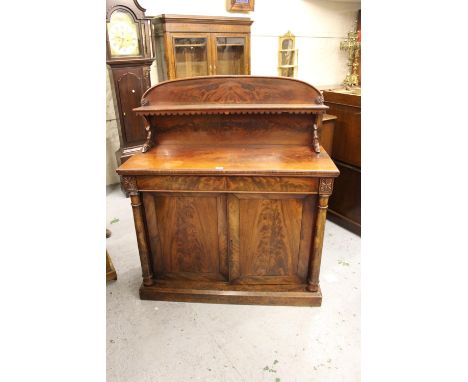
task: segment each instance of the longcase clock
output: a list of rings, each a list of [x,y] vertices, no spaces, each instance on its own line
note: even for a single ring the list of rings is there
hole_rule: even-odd
[[[150,87],[150,67],[154,59],[151,37],[150,19],[145,16],[145,9],[135,0],[107,0],[106,7],[106,19],[107,23],[106,38],[107,63],[110,74],[114,100],[117,110],[117,119],[120,141],[120,148],[116,153],[118,164],[122,163],[135,153],[139,152],[146,138],[145,125],[144,119],[132,112],[133,108],[140,106],[142,94]]]

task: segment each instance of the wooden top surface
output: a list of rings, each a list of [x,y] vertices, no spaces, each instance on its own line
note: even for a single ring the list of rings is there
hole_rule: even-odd
[[[134,155],[117,169],[117,173],[121,175],[252,175],[324,176],[333,177],[339,176],[339,172],[335,165],[323,148],[320,154],[316,154],[311,147],[295,145],[247,145],[239,146],[235,145],[217,146],[173,145],[160,145],[153,148],[147,153]]]

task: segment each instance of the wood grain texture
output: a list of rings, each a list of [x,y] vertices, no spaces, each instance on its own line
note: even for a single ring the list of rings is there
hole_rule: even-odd
[[[297,268],[302,210],[302,201],[297,199],[274,200],[262,199],[241,199],[239,211],[240,221],[240,251],[243,255],[240,263],[241,275],[250,276],[285,276],[295,274]]]
[[[226,253],[220,253],[218,229],[218,201],[216,196],[203,195],[189,197],[185,196],[162,196],[154,195],[155,205],[158,222],[161,247],[161,255],[164,273],[175,273],[182,272],[198,274],[219,274],[221,268],[225,271],[225,263]],[[220,267],[220,257],[224,266]]]
[[[248,305],[257,304],[266,305],[307,306],[316,307],[321,305],[322,299],[322,295],[320,289],[315,292],[306,291],[304,287],[299,286],[294,289],[281,289],[282,285],[261,285],[259,289],[255,289],[253,285],[229,285],[217,283],[211,283],[211,288],[200,288],[199,285],[192,288],[185,283],[185,287],[181,285],[173,287],[159,283],[151,287],[142,286],[140,289],[140,298],[144,300],[152,300],[213,303],[227,304],[241,304]]]
[[[135,109],[136,112],[147,110],[151,107],[164,106],[175,108],[179,105],[190,104],[205,105],[210,104],[212,108],[223,104],[234,105],[245,104],[248,108],[255,104],[272,105],[281,105],[282,109],[294,104],[303,105],[315,105],[324,110],[329,108],[316,102],[317,97],[321,95],[320,91],[308,83],[299,80],[283,77],[241,76],[205,76],[162,82],[152,87],[144,93],[143,98],[148,100],[149,107]]]
[[[310,230],[312,229],[314,213],[312,206],[316,196],[265,194],[267,195],[238,194],[229,196],[230,200],[230,207],[228,201],[229,235],[231,241],[230,266],[236,271],[231,274],[230,281],[235,284],[298,284],[305,283],[307,275],[308,260],[310,251]],[[310,208],[309,212],[303,209]]]
[[[276,115],[273,119],[261,114],[257,115],[253,114],[247,118],[239,113],[233,115],[209,115],[203,116],[195,115],[188,119],[184,116],[166,116],[158,117],[154,122],[156,129],[158,144],[176,144],[180,142],[180,136],[184,136],[184,144],[230,145],[251,144],[257,145],[261,142],[263,144],[280,145],[312,145],[312,128],[315,118],[310,115]]]
[[[226,191],[251,191],[274,192],[295,192],[308,193],[317,192],[318,186],[318,180],[315,178],[274,177],[226,177]]]
[[[240,276],[240,254],[239,209],[239,200],[236,196],[231,194],[227,196],[227,205],[228,227],[228,238],[229,242],[228,246],[229,268],[229,281],[237,280]]]
[[[218,175],[229,175],[302,176],[311,177],[330,176],[335,177],[340,173],[324,149],[317,155],[309,146],[290,145],[250,145],[228,146],[160,145],[153,148],[147,153],[134,155],[117,169],[118,174],[123,175]]]
[[[231,177],[219,176],[187,176],[139,176],[137,179],[139,189],[143,191],[158,191],[162,192],[171,191],[182,191],[186,192],[191,191],[196,192],[200,191],[233,193],[231,192],[255,192],[302,193],[318,193],[318,178],[284,177],[246,177],[235,176]]]
[[[308,285],[307,289],[312,292],[315,292],[319,290],[319,280],[321,261],[323,244],[325,221],[326,223],[326,215],[329,195],[319,195],[317,207],[318,208],[316,218],[313,240],[313,244],[311,256],[310,255]]]
[[[226,188],[226,179],[223,177],[213,177],[191,176],[159,176],[155,177],[151,176],[140,176],[138,179],[138,186],[141,190],[164,191],[224,191]]]
[[[153,284],[153,277],[152,266],[150,258],[150,254],[147,241],[143,208],[140,195],[138,192],[135,192],[130,194],[131,203],[133,210],[134,221],[137,239],[138,248],[142,270],[143,281],[144,285],[148,286]]]

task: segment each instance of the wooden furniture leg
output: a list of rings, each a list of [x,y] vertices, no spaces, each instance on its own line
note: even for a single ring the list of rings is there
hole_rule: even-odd
[[[106,249],[106,281],[117,280],[117,274],[113,265],[110,257]]]

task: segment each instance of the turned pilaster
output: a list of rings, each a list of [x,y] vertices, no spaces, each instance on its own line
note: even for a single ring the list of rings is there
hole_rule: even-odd
[[[131,204],[133,211],[134,220],[137,238],[137,242],[142,270],[143,283],[145,286],[149,286],[153,284],[153,275],[150,261],[150,257],[146,235],[146,233],[144,222],[144,213],[141,199],[141,195],[138,191],[135,177],[125,176],[122,179],[124,187],[129,194],[131,199]]]
[[[315,230],[313,239],[312,250],[309,263],[308,278],[308,282],[307,291],[316,292],[319,290],[319,279],[323,242],[329,196],[331,195],[333,187],[333,179],[329,178],[320,178],[319,191],[317,206],[317,210]]]

